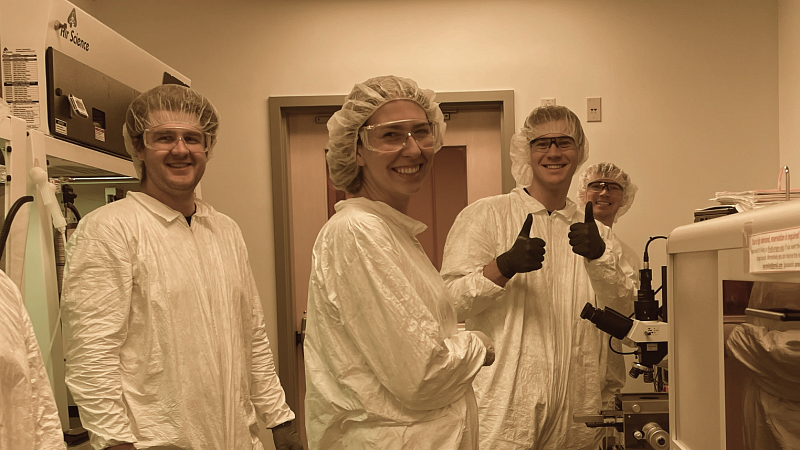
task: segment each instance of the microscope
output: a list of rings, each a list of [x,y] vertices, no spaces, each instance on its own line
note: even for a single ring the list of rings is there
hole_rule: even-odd
[[[662,307],[655,298],[657,291],[652,290],[652,271],[649,267],[647,248],[652,241],[666,236],[651,237],[645,248],[643,268],[639,271],[640,285],[634,305],[634,318],[627,317],[611,308],[598,309],[587,302],[579,317],[590,321],[599,329],[621,341],[623,345],[634,348],[634,358],[629,374],[633,379],[642,375],[645,383],[653,383],[655,392],[642,394],[616,394],[614,409],[602,410],[596,415],[574,416],[575,423],[584,423],[589,427],[613,427],[624,435],[624,446],[617,444],[614,437],[606,437],[602,449],[607,450],[632,449],[661,450],[670,448],[669,425],[669,406],[668,402],[666,368],[662,362],[667,355],[667,342],[669,331],[667,320],[666,289],[662,292]],[[666,267],[662,267],[662,280],[666,280]]]
[[[640,270],[640,286],[634,306],[634,319],[629,318],[610,308],[598,309],[587,303],[580,314],[581,318],[591,321],[596,327],[622,342],[626,346],[636,348],[634,355],[635,360],[632,364],[629,374],[632,378],[637,378],[643,373],[645,383],[654,383],[655,368],[667,355],[668,324],[666,320],[666,306],[660,307],[652,287],[652,272],[647,261],[644,268]]]

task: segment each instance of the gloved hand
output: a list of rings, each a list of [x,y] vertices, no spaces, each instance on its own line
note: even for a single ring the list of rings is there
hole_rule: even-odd
[[[271,429],[273,435],[273,439],[276,450],[304,450],[303,446],[298,434],[292,425],[290,420]]]
[[[596,259],[604,254],[606,246],[600,234],[596,223],[593,217],[593,206],[591,201],[586,203],[585,212],[585,223],[573,223],[570,227],[570,231],[568,235],[570,244],[573,248],[573,252],[590,260]]]
[[[529,213],[516,240],[510,249],[496,258],[496,264],[501,274],[505,277],[510,279],[517,273],[524,273],[534,271],[542,268],[542,264],[545,252],[545,241],[539,238],[530,238],[530,232],[532,221],[532,214]]]
[[[486,335],[482,332],[478,331],[470,331],[475,335],[482,341],[487,350],[483,366],[491,366],[495,359],[495,351],[493,343],[491,339]]]

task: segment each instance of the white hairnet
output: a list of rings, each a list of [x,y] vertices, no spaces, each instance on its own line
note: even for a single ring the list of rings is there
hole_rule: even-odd
[[[607,179],[615,181],[623,187],[623,196],[622,203],[614,219],[614,222],[629,210],[633,203],[638,187],[631,180],[630,176],[620,168],[612,163],[607,163],[603,162],[589,166],[580,176],[577,195],[580,206],[584,206],[587,202],[587,187],[589,183],[598,179]]]
[[[422,89],[411,79],[394,76],[379,76],[355,85],[346,99],[342,109],[336,112],[328,121],[329,139],[326,157],[332,182],[337,189],[353,194],[361,188],[360,168],[356,161],[356,151],[359,130],[379,107],[392,100],[405,99],[414,101],[424,109],[428,120],[436,122],[440,131],[434,147],[434,152],[441,150],[445,128],[444,118],[438,103],[434,102],[435,94],[432,90]]]
[[[551,133],[561,133],[574,139],[578,147],[577,170],[588,158],[588,144],[579,119],[572,111],[562,105],[548,105],[535,108],[526,119],[524,126],[512,137],[510,152],[512,163],[512,174],[518,185],[526,187],[532,183],[533,177],[530,155],[530,142],[543,135]]]
[[[207,158],[211,158],[213,154],[213,149],[216,143],[219,123],[219,115],[211,102],[199,93],[187,87],[173,84],[167,84],[155,87],[143,93],[133,100],[127,111],[125,123],[123,127],[123,135],[127,152],[130,154],[138,177],[142,179],[142,164],[136,153],[136,142],[140,142],[145,129],[151,128],[164,123],[175,122],[186,123],[186,115],[193,116],[197,119],[190,124],[206,133],[209,139]],[[151,114],[158,111],[163,112],[155,116]]]

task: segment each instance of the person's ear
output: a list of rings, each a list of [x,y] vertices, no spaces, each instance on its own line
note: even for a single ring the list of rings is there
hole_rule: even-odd
[[[356,160],[358,165],[362,167],[366,165],[366,162],[362,155],[363,150],[360,144],[359,144],[356,149]]]
[[[141,161],[143,158],[143,154],[145,150],[142,139],[141,137],[135,137],[131,139],[131,140],[135,150],[137,156]]]

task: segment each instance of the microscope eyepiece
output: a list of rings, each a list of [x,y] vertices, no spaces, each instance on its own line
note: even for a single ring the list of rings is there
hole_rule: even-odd
[[[597,311],[590,303],[586,303],[586,304],[580,314],[580,317],[583,319],[592,321],[593,323],[595,322],[591,320],[595,314],[595,311]]]
[[[612,309],[607,307],[603,309],[595,308],[588,302],[581,312],[580,317],[590,321],[595,324],[597,328],[611,335],[617,339],[621,340],[625,338],[633,325],[633,321],[623,315]]]

